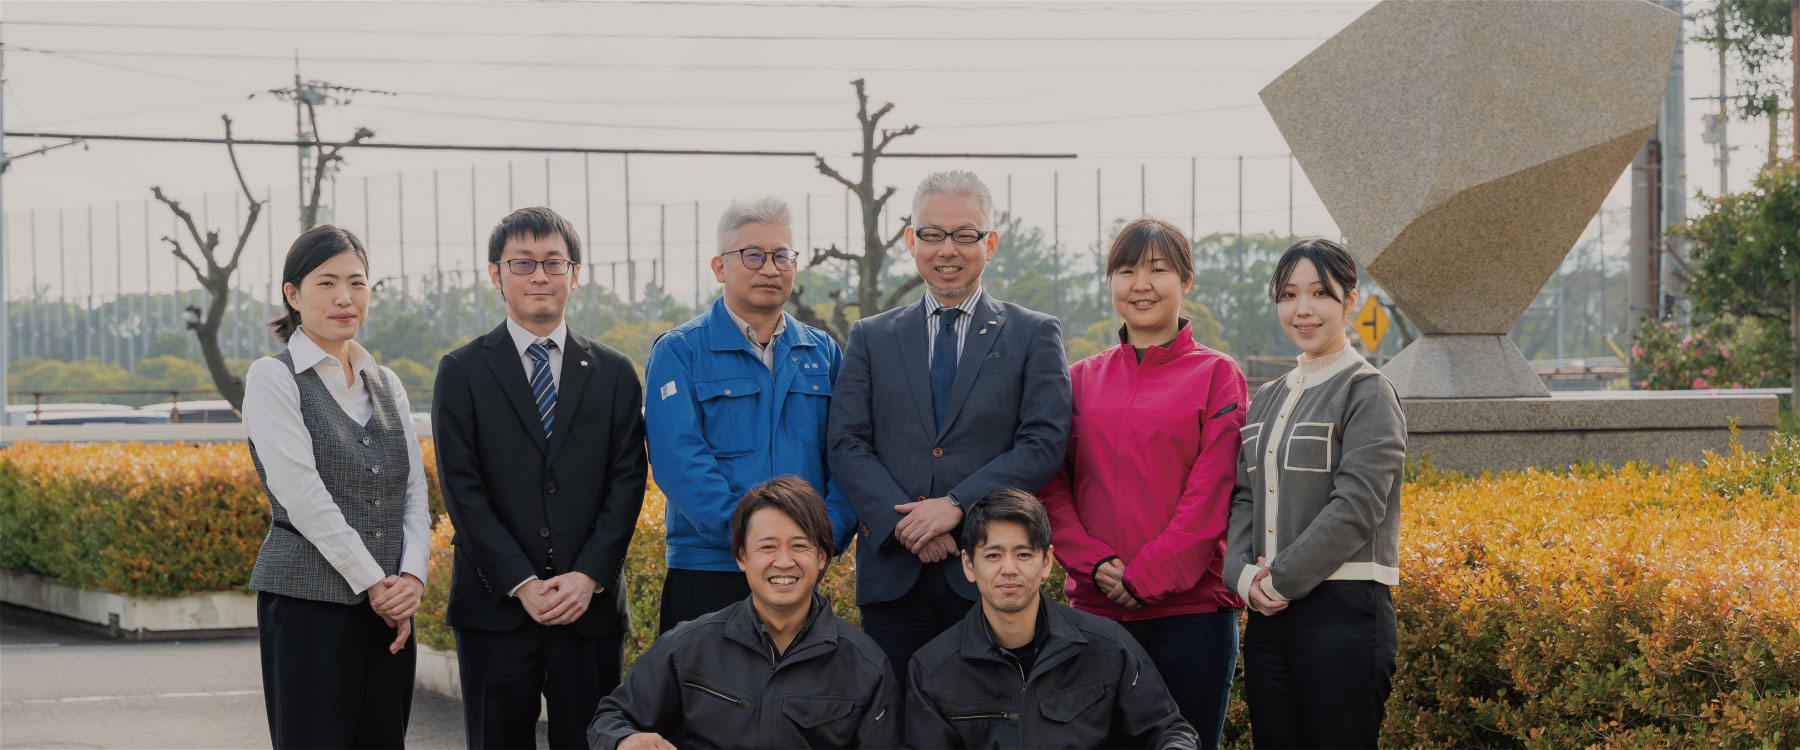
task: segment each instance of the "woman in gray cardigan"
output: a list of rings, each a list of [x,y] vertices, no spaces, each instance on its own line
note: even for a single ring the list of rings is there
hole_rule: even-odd
[[[1252,608],[1243,642],[1247,701],[1257,747],[1376,747],[1395,664],[1396,629],[1389,587],[1398,584],[1397,553],[1406,429],[1395,390],[1381,372],[1348,346],[1345,325],[1358,304],[1356,266],[1339,244],[1317,238],[1296,243],[1279,260],[1269,290],[1285,332],[1303,352],[1294,371],[1261,387],[1253,398],[1244,427],[1230,516],[1224,578]]]

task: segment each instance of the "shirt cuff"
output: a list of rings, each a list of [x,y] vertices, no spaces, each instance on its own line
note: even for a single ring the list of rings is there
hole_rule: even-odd
[[[1277,591],[1273,584],[1274,580],[1272,574],[1263,580],[1262,585],[1263,591],[1267,594],[1270,599],[1279,602],[1289,601],[1289,597],[1284,596]]]
[[[364,556],[357,556],[363,559],[353,559],[339,571],[354,592],[361,594],[383,580],[387,577],[381,568],[374,562],[372,557]]]
[[[521,581],[509,590],[508,595],[510,597],[517,597],[517,591],[526,584],[538,579],[534,577],[529,577]]]
[[[1244,566],[1236,583],[1236,588],[1239,595],[1247,604],[1251,601],[1251,588],[1255,575],[1264,567],[1254,564],[1249,564]]]

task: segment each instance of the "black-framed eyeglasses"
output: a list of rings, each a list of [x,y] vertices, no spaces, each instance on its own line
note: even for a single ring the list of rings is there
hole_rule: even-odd
[[[729,251],[725,254],[738,253],[743,266],[751,270],[759,270],[767,261],[772,258],[777,269],[784,271],[793,270],[797,267],[798,253],[790,249],[784,249],[770,252],[754,248],[746,248]]]
[[[551,259],[540,261],[532,259],[512,259],[501,261],[515,275],[532,275],[541,264],[545,273],[554,276],[567,275],[577,264],[569,260],[557,259]]]
[[[920,241],[928,243],[938,243],[947,238],[958,244],[966,245],[975,243],[992,234],[994,230],[980,230],[965,228],[949,232],[935,227],[915,228],[915,236]]]

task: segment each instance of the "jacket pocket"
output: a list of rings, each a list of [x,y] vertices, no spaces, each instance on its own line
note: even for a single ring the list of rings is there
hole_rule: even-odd
[[[1068,724],[1086,718],[1096,726],[1105,726],[1111,711],[1110,701],[1106,700],[1112,692],[1111,682],[1097,680],[1043,696],[1038,701],[1039,712],[1046,720],[1060,724]]]
[[[1323,473],[1331,472],[1332,450],[1332,441],[1335,425],[1331,423],[1309,422],[1300,422],[1295,424],[1288,434],[1283,465],[1283,470]]]
[[[810,747],[849,747],[853,745],[863,711],[861,703],[852,699],[824,696],[798,696],[782,699],[781,713],[795,725]]]
[[[829,374],[814,374],[800,374],[792,378],[783,410],[787,434],[795,434],[804,445],[814,448],[824,444],[832,385]]]
[[[757,430],[757,396],[762,386],[752,378],[724,378],[695,382],[693,387],[701,414],[703,435],[718,457],[726,457],[748,453],[754,449]]]
[[[1259,450],[1262,443],[1261,439],[1262,423],[1254,423],[1240,428],[1241,445],[1240,450],[1240,463],[1244,466],[1246,473],[1255,473],[1259,471],[1260,465]]]
[[[702,700],[712,702],[718,702],[742,708],[748,708],[748,701],[733,694],[734,691],[729,691],[694,680],[682,680],[683,691],[693,696],[697,700]],[[721,705],[718,703],[711,703],[711,705]]]

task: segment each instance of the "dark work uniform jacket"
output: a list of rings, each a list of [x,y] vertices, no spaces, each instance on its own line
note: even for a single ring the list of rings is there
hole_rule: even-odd
[[[1117,622],[1040,599],[1042,631],[1036,657],[1029,669],[995,642],[981,606],[973,607],[967,618],[917,651],[910,664],[905,733],[908,747],[922,748],[1197,748],[1197,732],[1183,720],[1163,681],[1143,650]]]
[[[639,732],[656,732],[680,748],[898,748],[902,733],[898,717],[902,695],[884,654],[869,637],[831,612],[829,601],[815,592],[808,621],[785,652],[779,654],[748,599],[682,625],[659,638],[633,666],[621,686],[601,702],[587,734],[590,747],[610,750],[626,737]]]

